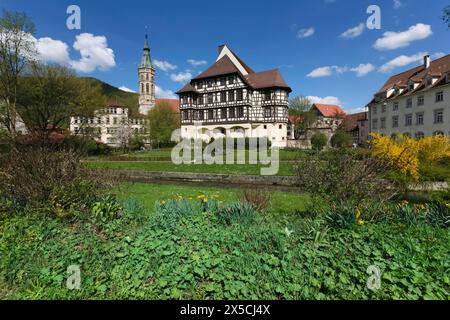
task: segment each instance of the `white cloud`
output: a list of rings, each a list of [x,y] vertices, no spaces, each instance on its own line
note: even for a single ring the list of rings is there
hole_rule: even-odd
[[[323,66],[325,67],[320,67],[315,69],[308,74],[307,77],[314,78],[331,76],[333,73],[340,74],[344,73],[348,71],[348,67],[344,66],[345,67],[333,66]]]
[[[171,74],[170,77],[172,81],[179,82],[186,82],[192,79],[192,74],[188,71],[184,71],[186,72],[181,72],[177,74]]]
[[[307,96],[307,98],[312,102],[310,103],[328,104],[332,104],[341,106],[342,104],[342,102],[337,97],[333,96],[320,97],[316,96]]]
[[[124,86],[120,86],[122,87],[119,87],[119,89],[125,92],[134,93],[135,93],[137,92],[133,90],[128,88],[129,87]]]
[[[206,65],[207,63],[207,61],[205,60],[201,60],[189,59],[186,61],[190,64],[195,67],[203,65]]]
[[[403,5],[401,1],[402,0],[394,0],[394,9],[398,9]]]
[[[431,56],[431,59],[438,59],[446,55],[446,54],[442,52],[438,52],[434,54]]]
[[[64,42],[47,37],[42,38],[38,39],[33,38],[34,43],[35,41],[36,48],[38,55],[39,60],[45,63],[56,63],[64,65],[70,65],[70,60],[68,48],[68,45]]]
[[[379,69],[379,71],[383,73],[387,73],[399,67],[402,67],[413,63],[416,62],[422,61],[423,57],[428,54],[426,53],[428,52],[420,52],[418,53],[410,56],[404,55],[399,56],[382,65]]]
[[[365,25],[364,23],[360,23],[358,26],[351,28],[347,30],[339,36],[342,38],[350,39],[355,38],[361,35],[365,29]]]
[[[76,70],[80,72],[87,73],[92,72],[98,69],[102,71],[107,71],[116,65],[114,53],[112,49],[108,48],[106,36],[95,36],[89,33],[83,33],[76,36],[76,40],[73,46],[74,49],[80,52],[81,59],[77,61],[72,61],[71,65]]]
[[[160,87],[156,85],[155,86],[155,94],[156,98],[165,99],[163,98],[170,99],[177,99],[177,97],[175,93],[173,91],[169,90],[165,90]]]
[[[297,34],[297,38],[306,38],[311,36],[315,33],[315,29],[312,27],[308,28],[307,28],[299,30]]]
[[[391,50],[395,49],[409,46],[411,42],[424,39],[432,35],[432,31],[431,26],[425,24],[419,23],[410,27],[407,31],[399,32],[395,32],[389,31],[384,33],[382,38],[377,39],[373,47],[380,50]]]
[[[372,64],[368,63],[369,64],[361,64],[358,66],[354,68],[351,68],[350,71],[355,72],[358,77],[361,77],[366,75],[374,70],[375,68]]]
[[[107,71],[116,65],[114,53],[112,49],[108,48],[106,36],[95,36],[89,33],[83,33],[75,37],[77,38],[73,45],[73,48],[80,53],[81,58],[78,60],[74,60],[70,58],[69,47],[65,42],[47,37],[37,39],[31,36],[31,40],[35,42],[39,60],[45,63],[56,63],[70,67],[80,72],[87,73],[94,71],[98,69],[102,71]]]
[[[177,66],[170,63],[166,61],[162,61],[155,59],[153,62],[157,68],[161,69],[161,70],[166,72],[169,71],[177,69]]]
[[[348,115],[351,114],[365,112],[367,111],[365,107],[356,107],[352,108],[344,108],[344,110]]]

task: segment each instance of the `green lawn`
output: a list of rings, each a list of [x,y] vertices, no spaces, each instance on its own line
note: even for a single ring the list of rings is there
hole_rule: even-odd
[[[238,201],[241,197],[242,189],[236,188],[229,188],[207,187],[192,185],[160,184],[125,183],[115,188],[114,192],[116,192],[121,199],[125,199],[129,197],[133,197],[140,201],[148,210],[153,211],[157,201],[171,199],[175,199],[178,195],[186,199],[192,198],[195,199],[199,195],[203,194],[209,196],[213,195],[217,196],[220,201]],[[269,212],[280,217],[285,214],[290,214],[297,211],[304,211],[309,197],[306,195],[292,192],[276,191],[271,191],[271,202]]]
[[[229,174],[261,175],[261,168],[270,166],[260,164],[256,165],[251,165],[247,164],[243,165],[228,165],[212,164],[214,165],[200,164],[187,164],[177,165],[168,161],[164,162],[156,161],[89,161],[85,161],[86,167],[93,169],[127,170],[132,170],[156,172],[181,172],[204,173]],[[282,163],[280,165],[278,175],[281,176],[288,176],[293,175],[292,167],[292,163]]]

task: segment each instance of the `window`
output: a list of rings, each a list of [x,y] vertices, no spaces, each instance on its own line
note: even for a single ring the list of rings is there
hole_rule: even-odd
[[[397,116],[393,116],[392,119],[392,127],[395,128],[399,126],[399,117]]]
[[[424,113],[422,112],[420,113],[416,113],[416,125],[423,125],[424,123]]]
[[[225,84],[225,79],[224,78],[220,78],[219,81],[219,86],[224,86]]]
[[[203,82],[198,82],[197,85],[198,90],[199,89],[203,89]]]
[[[235,83],[235,78],[232,76],[231,75],[228,79],[228,84],[231,85]]]
[[[212,104],[213,102],[213,95],[212,94],[208,94],[207,98],[208,104]]]
[[[240,118],[244,117],[244,108],[242,107],[238,107],[237,110],[237,117]]]
[[[399,107],[399,103],[398,102],[394,102],[393,105],[393,111],[398,111]]]
[[[147,82],[149,79],[149,74],[147,72],[146,77]]]
[[[239,90],[237,90],[237,94],[236,97],[237,101],[242,101],[243,99],[243,90],[241,89]]]
[[[372,124],[372,128],[374,129],[378,129],[378,119],[373,119]]]
[[[439,123],[443,123],[443,110],[441,109],[439,110],[435,110],[434,113],[434,122],[435,124]]]
[[[149,94],[150,88],[149,90],[149,85],[147,82],[146,87],[146,93]]]
[[[381,129],[385,129],[386,127],[386,118],[381,118],[380,121],[380,127]]]
[[[263,128],[266,129],[267,129],[267,125],[264,125]]]
[[[183,120],[189,120],[189,114],[187,110],[184,110],[183,113]]]
[[[282,129],[282,125],[279,125],[279,129]]]
[[[207,87],[210,88],[212,87],[212,81],[211,80],[207,82]]]
[[[270,118],[272,115],[272,111],[271,107],[265,107],[263,110],[264,114],[264,118]]]
[[[222,119],[226,119],[227,117],[227,110],[225,109],[221,109],[221,117]]]
[[[441,92],[437,92],[436,95],[436,100],[434,101],[438,102],[442,102],[444,99],[444,98],[442,90]]]
[[[430,78],[429,76],[426,80],[426,84],[427,86],[431,86],[433,81],[432,80],[431,76]]]
[[[270,91],[266,91],[264,94],[264,100],[267,101],[271,100],[271,93]]]
[[[373,107],[373,111],[372,109],[373,114],[377,114],[377,107]]]
[[[200,95],[198,101],[199,105],[203,105],[204,103],[204,95]]]
[[[110,118],[108,117],[106,117],[106,124],[110,124]]]
[[[118,123],[117,118],[114,117],[113,120],[113,124],[117,124]]]
[[[419,96],[417,100],[417,105],[419,106],[423,106],[424,104],[424,96]]]
[[[226,91],[225,93],[224,91],[220,93],[220,98],[221,96],[220,101],[222,102],[226,102]]]
[[[204,112],[205,111],[201,110],[199,112],[199,120],[204,120]]]
[[[411,83],[409,86],[409,91],[413,91],[415,86],[414,87],[414,83]]]
[[[229,91],[228,94],[228,101],[230,101],[230,102],[235,100],[234,97],[234,91]]]
[[[432,134],[435,136],[444,136],[444,133],[441,131],[436,131]]]
[[[408,98],[406,101],[406,108],[411,108],[412,106],[412,98]]]
[[[214,110],[210,109],[209,111],[208,109],[208,119],[213,119],[214,117]]]
[[[423,139],[424,137],[424,133],[422,132],[419,132],[415,133],[415,138],[418,139]]]
[[[384,113],[386,112],[386,104],[384,104],[383,103],[381,112]]]
[[[412,124],[412,114],[406,114],[405,117],[405,126],[411,126]]]
[[[235,118],[235,108],[229,108],[229,117],[231,118]]]

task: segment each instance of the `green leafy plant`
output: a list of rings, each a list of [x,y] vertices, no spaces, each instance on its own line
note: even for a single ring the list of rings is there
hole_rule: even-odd
[[[322,133],[318,132],[317,132],[312,135],[311,140],[312,149],[318,151],[320,151],[324,149],[328,142],[328,139],[326,135]]]
[[[428,212],[426,217],[428,223],[434,226],[444,228],[449,228],[450,226],[450,203],[437,202],[433,202],[433,203],[427,205]]]
[[[95,203],[92,208],[92,215],[94,219],[98,221],[105,222],[118,218],[123,209],[118,202],[115,196],[109,194],[105,196],[102,200]]]
[[[359,209],[354,207],[356,206],[352,203],[339,202],[341,203],[332,204],[324,213],[324,218],[327,224],[332,227],[343,228],[349,228],[357,224],[364,224],[364,220],[361,219],[361,214]]]
[[[220,221],[228,225],[235,224],[246,225],[250,224],[254,222],[257,216],[257,211],[255,207],[251,204],[246,202],[237,202],[228,205],[222,208],[217,212],[217,216]]]

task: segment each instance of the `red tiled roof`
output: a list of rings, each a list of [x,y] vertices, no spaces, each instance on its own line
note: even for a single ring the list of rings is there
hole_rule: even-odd
[[[288,116],[288,119],[290,123],[294,124],[298,124],[303,122],[304,118],[303,116],[297,115],[292,115]]]
[[[207,78],[218,76],[220,75],[224,75],[236,73],[240,73],[238,69],[227,55],[225,55],[210,67],[200,74],[194,78],[193,79],[193,80],[197,80]]]
[[[368,119],[368,112],[359,112],[361,113],[349,114],[351,115],[346,115],[343,122],[343,126],[344,130],[349,132],[357,128],[358,124],[358,121],[363,121]]]
[[[345,115],[345,113],[342,109],[342,108],[336,105],[323,104],[319,104],[315,103],[317,104],[313,104],[313,108],[314,107],[321,113],[323,117],[331,118],[336,117],[340,115]]]
[[[179,100],[177,99],[156,99],[156,105],[164,103],[164,104],[168,104],[174,112],[179,113],[180,113],[180,107]]]
[[[195,88],[189,83],[187,83],[183,88],[176,92],[177,94],[189,92],[196,92]]]

